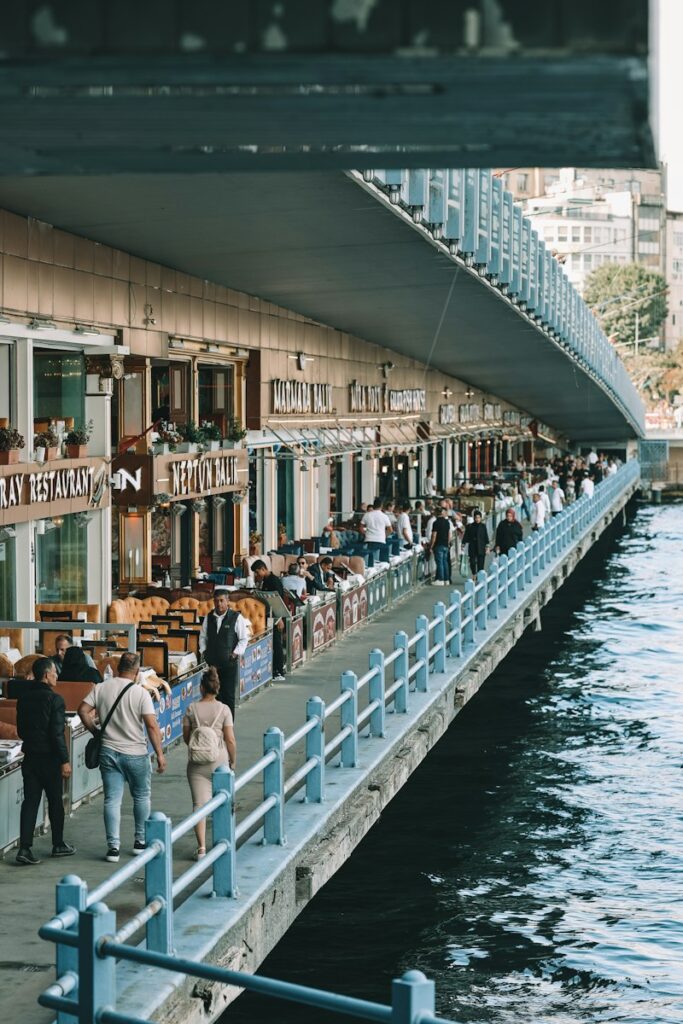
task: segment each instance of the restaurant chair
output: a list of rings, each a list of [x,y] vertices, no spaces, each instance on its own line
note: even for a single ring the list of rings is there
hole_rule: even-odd
[[[160,678],[167,681],[169,678],[169,658],[168,660],[169,649],[167,643],[160,641],[141,641],[138,645],[138,651],[142,660],[142,667],[147,668],[151,668],[156,674]]]

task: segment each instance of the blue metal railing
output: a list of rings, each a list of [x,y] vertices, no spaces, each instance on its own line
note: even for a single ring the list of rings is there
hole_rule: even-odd
[[[168,816],[155,811],[146,822],[146,851],[90,892],[79,878],[69,875],[57,885],[57,914],[38,931],[42,938],[57,943],[56,969],[58,982],[41,997],[42,1003],[59,1011],[59,1024],[73,1020],[75,1003],[68,993],[73,993],[87,961],[88,978],[95,968],[88,958],[117,957],[143,963],[156,956],[155,965],[204,977],[222,969],[193,964],[189,971],[173,955],[173,901],[210,870],[214,895],[228,899],[237,895],[236,866],[239,841],[261,830],[263,844],[286,844],[286,802],[303,787],[306,801],[320,803],[325,799],[327,764],[337,761],[340,768],[356,767],[360,738],[384,737],[387,712],[406,714],[411,692],[428,693],[430,675],[446,672],[449,663],[476,647],[477,633],[485,634],[504,612],[512,614],[536,579],[549,574],[558,560],[581,538],[590,533],[620,495],[633,488],[639,478],[639,464],[633,460],[597,486],[592,498],[580,498],[509,552],[465,584],[464,594],[452,590],[449,604],[435,602],[432,618],[418,616],[414,635],[397,632],[390,655],[377,648],[370,653],[368,671],[360,677],[350,670],[341,674],[341,694],[327,705],[317,696],[306,701],[306,722],[287,737],[275,726],[264,734],[263,756],[237,779],[226,765],[213,772],[213,795],[210,801],[173,827]],[[173,880],[173,845],[199,821],[211,816],[214,844],[206,856]],[[100,902],[145,867],[145,904],[116,932],[115,915]],[[262,780],[262,800],[237,824],[235,817],[236,793],[258,778]],[[83,952],[92,930],[106,920],[105,934],[114,936],[98,946],[98,954]],[[213,978],[256,990],[254,976],[225,972]],[[285,754],[304,743],[303,762],[287,776]],[[146,950],[124,944],[144,927]],[[366,1016],[365,1019],[401,1020],[414,1018],[392,1017],[393,1009],[378,1007],[386,1016]],[[134,1020],[106,1013],[78,1020]],[[340,719],[334,735],[326,738],[326,725],[334,715]]]
[[[361,175],[368,185],[381,191],[389,200],[432,236],[434,243],[484,277],[517,307],[608,393],[615,404],[639,434],[645,434],[643,403],[621,359],[558,261],[513,200],[490,169],[365,170]]]

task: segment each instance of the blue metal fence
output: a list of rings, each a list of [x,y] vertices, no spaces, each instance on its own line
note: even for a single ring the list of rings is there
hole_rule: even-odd
[[[212,800],[173,827],[168,816],[155,811],[146,822],[147,850],[90,892],[79,878],[69,875],[57,885],[57,914],[39,930],[42,938],[56,943],[56,982],[40,998],[41,1003],[58,1011],[58,1022],[136,1022],[134,1018],[116,1013],[114,959],[128,960],[209,979],[358,1016],[368,1020],[416,1021],[433,1010],[433,991],[418,972],[411,972],[395,985],[392,1007],[382,1006],[174,958],[173,902],[205,873],[211,872],[214,896],[228,898],[237,896],[236,867],[239,842],[260,831],[263,844],[286,844],[286,801],[303,789],[306,801],[320,803],[325,799],[327,769],[336,762],[339,769],[356,767],[360,739],[384,736],[386,714],[407,712],[411,691],[428,692],[430,675],[456,669],[454,662],[470,652],[504,613],[511,614],[539,578],[551,572],[555,563],[581,538],[589,534],[618,498],[639,480],[639,464],[633,460],[597,486],[593,498],[581,497],[541,529],[465,584],[464,594],[453,590],[448,603],[435,602],[432,617],[418,616],[414,635],[397,632],[391,654],[375,648],[370,654],[368,671],[360,677],[350,670],[341,674],[341,694],[327,705],[317,696],[306,701],[306,721],[287,737],[275,726],[264,734],[263,756],[238,778],[224,765],[214,771]],[[204,858],[173,879],[173,847],[200,819],[212,818],[213,846]],[[101,901],[145,868],[145,902],[141,909],[117,930],[115,915]],[[237,824],[235,816],[236,795],[256,778],[262,781],[263,799]],[[303,743],[303,762],[287,776],[285,756]],[[144,927],[146,950],[125,944]],[[326,736],[326,725],[337,714],[340,722],[333,736]],[[422,1004],[431,990],[431,1010]],[[405,1006],[417,1007],[410,1016]]]
[[[495,286],[570,357],[603,386],[640,435],[644,434],[644,407],[622,361],[566,274],[563,266],[554,259],[509,191],[504,190],[499,204],[498,189],[490,169],[422,169],[418,170],[365,170],[362,177],[387,194],[392,204],[402,208],[453,256],[457,256]],[[501,210],[500,249],[498,217],[499,205]]]

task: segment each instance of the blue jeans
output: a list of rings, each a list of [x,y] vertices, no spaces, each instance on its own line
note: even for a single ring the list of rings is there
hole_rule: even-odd
[[[449,551],[448,546],[442,545],[436,545],[434,548],[434,554],[436,566],[436,580],[448,581],[449,577],[449,568],[448,557]]]
[[[118,849],[120,845],[120,828],[121,806],[125,782],[127,783],[133,800],[134,818],[134,840],[145,841],[145,822],[151,811],[151,765],[149,756],[125,754],[103,746],[100,757],[100,768],[104,791],[104,821],[107,845]]]

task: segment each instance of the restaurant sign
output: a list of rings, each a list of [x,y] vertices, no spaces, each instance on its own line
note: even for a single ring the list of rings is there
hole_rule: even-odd
[[[238,484],[237,467],[237,461],[234,455],[225,455],[217,458],[197,460],[196,458],[173,462],[170,467],[171,471],[171,497],[184,497],[197,493],[209,493],[214,490],[225,489]]]
[[[97,504],[101,497],[96,481],[94,465],[83,465],[72,468],[62,468],[44,471],[20,473],[0,477],[0,510],[4,511],[23,505],[37,505],[76,499],[85,499]]]
[[[439,407],[439,425],[450,425],[456,423],[456,409],[454,404],[441,404]]]
[[[273,380],[273,413],[288,414],[331,414],[333,410],[333,403],[332,386],[328,384],[316,384],[299,381],[285,380]]]
[[[458,414],[459,422],[468,424],[480,422],[482,419],[482,414],[481,405],[474,403],[469,404],[461,404],[458,408]]]
[[[349,400],[350,404],[350,412],[357,413],[367,412],[372,413],[394,412],[399,413],[412,413],[426,411],[426,390],[413,388],[401,389],[392,389],[385,385],[364,385],[355,381],[350,384]]]
[[[497,403],[485,403],[483,408],[484,420],[486,422],[500,422],[502,416],[501,405]]]

